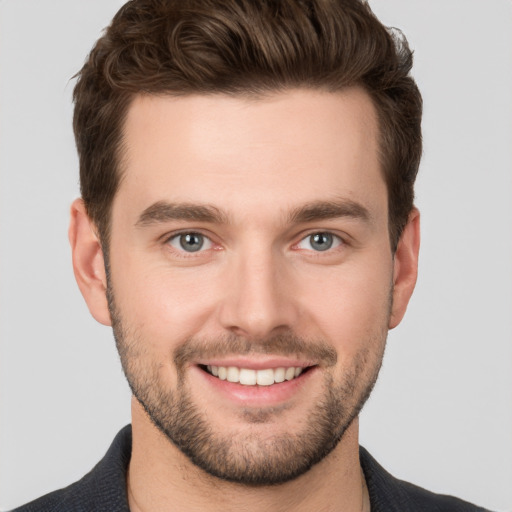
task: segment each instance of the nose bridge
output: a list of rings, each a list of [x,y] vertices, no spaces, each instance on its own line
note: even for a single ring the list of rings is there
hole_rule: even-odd
[[[249,337],[262,337],[280,328],[292,328],[297,318],[297,309],[293,302],[291,294],[288,272],[285,267],[284,256],[269,244],[259,243],[251,243],[235,254],[227,271],[224,299],[221,309],[221,320],[223,327],[237,334]]]

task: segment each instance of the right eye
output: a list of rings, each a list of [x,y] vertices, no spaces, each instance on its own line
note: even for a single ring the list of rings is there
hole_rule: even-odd
[[[202,251],[210,249],[213,245],[211,240],[202,234],[195,232],[185,232],[173,236],[167,241],[175,250],[191,253]]]

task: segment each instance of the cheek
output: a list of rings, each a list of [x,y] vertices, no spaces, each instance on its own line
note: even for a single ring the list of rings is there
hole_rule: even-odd
[[[164,267],[155,268],[147,264],[143,265],[138,261],[130,261],[124,260],[122,265],[115,267],[117,271],[113,276],[113,282],[117,305],[125,322],[142,336],[147,344],[161,350],[168,350],[170,346],[196,334],[212,309],[211,297],[214,296],[211,275],[209,279],[203,270],[189,269],[177,272]]]
[[[309,304],[306,308],[312,317],[310,321],[319,327],[322,335],[339,349],[351,352],[356,351],[373,339],[385,337],[390,309],[391,279],[391,263],[387,269],[381,262],[377,265],[363,267],[355,265],[331,269],[326,279],[319,280],[312,279],[307,293],[303,292],[303,302]]]
[[[226,295],[227,274],[234,271],[232,265],[206,265],[188,268],[169,268],[168,264],[137,256],[136,251],[118,252],[121,256],[112,261],[112,278],[117,306],[126,324],[140,335],[151,351],[166,354],[175,346],[190,337],[205,335],[218,335],[221,328],[216,317],[217,312]],[[382,330],[387,328],[392,270],[391,259],[383,262],[383,257],[373,254],[363,254],[339,265],[291,265],[281,273],[279,300],[289,301],[300,313],[296,325],[290,326],[298,335],[324,339],[338,350],[348,354],[357,352],[369,339],[378,335],[382,339]]]

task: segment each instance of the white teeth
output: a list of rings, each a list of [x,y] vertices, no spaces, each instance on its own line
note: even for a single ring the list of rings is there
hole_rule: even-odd
[[[237,383],[235,382],[239,382],[239,378],[240,370],[236,367],[228,367],[227,370],[227,381]]]
[[[240,376],[239,380],[240,384],[247,385],[254,385],[258,382],[257,381],[256,371],[251,369],[246,369],[242,368],[241,370],[240,368]]]
[[[285,368],[281,367],[282,368],[277,368],[274,372],[274,379],[275,383],[279,383],[284,382],[285,378],[285,372],[286,372]]]
[[[286,369],[285,374],[285,379],[289,381],[290,380],[292,380],[295,376],[295,369],[294,367],[290,367]]]
[[[280,383],[292,380],[300,375],[303,371],[303,367],[283,367],[258,370],[234,367],[232,366],[228,367],[209,365],[207,367],[208,372],[222,380],[226,380],[233,383],[239,383],[243,385],[253,386],[257,384],[261,386],[269,386],[275,383]]]
[[[272,369],[267,369],[263,370],[258,370],[256,373],[256,377],[257,383],[258,385],[267,386],[274,384],[274,370]]]

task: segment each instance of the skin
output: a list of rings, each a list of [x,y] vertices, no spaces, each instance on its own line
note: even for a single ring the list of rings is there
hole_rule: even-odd
[[[121,185],[113,203],[110,246],[111,284],[123,325],[138,352],[131,359],[139,372],[155,371],[162,389],[177,390],[180,377],[193,403],[203,412],[214,433],[243,443],[247,440],[269,441],[302,433],[315,404],[325,395],[328,383],[341,384],[359,363],[361,367],[353,394],[357,397],[380,368],[387,331],[400,323],[415,285],[419,245],[419,213],[413,209],[394,256],[391,251],[388,227],[387,192],[378,160],[376,113],[367,94],[357,88],[335,93],[295,89],[257,99],[221,96],[137,97],[130,108],[124,131],[126,147]],[[364,497],[358,450],[358,420],[356,416],[333,451],[300,477],[276,486],[253,487],[220,480],[197,467],[156,428],[138,401],[132,400],[133,451],[127,480],[131,510],[184,510],[361,511]],[[336,353],[334,365],[312,360],[316,367],[285,397],[272,392],[253,399],[219,388],[196,364],[210,361],[186,362],[181,378],[171,354],[190,339],[209,340],[233,336],[256,343],[290,332],[306,340],[322,340]],[[112,325],[106,297],[107,282],[101,245],[80,199],[72,205],[70,235],[76,279],[93,316],[102,324]],[[160,219],[143,214],[161,202],[215,207],[223,216],[214,220]],[[319,202],[341,205],[343,212],[323,218],[294,218],[293,213]],[[209,240],[205,249],[192,254],[181,250],[175,235],[183,231],[205,234]],[[258,352],[247,355],[231,354],[229,359],[244,365],[270,364],[279,355]],[[327,232],[336,236],[332,250],[314,251],[309,235]],[[253,422],[254,414],[265,412],[265,421]]]

